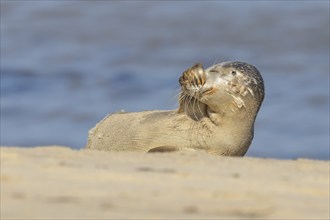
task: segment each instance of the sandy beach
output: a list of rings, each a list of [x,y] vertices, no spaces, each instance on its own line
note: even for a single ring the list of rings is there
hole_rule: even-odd
[[[116,152],[105,152],[85,150],[73,150],[67,147],[55,146],[29,148],[1,147],[1,219],[138,219],[277,219],[329,219],[329,161],[320,161],[303,159],[293,160],[280,160],[245,157],[241,158],[212,156],[201,152],[169,153],[157,153],[151,154]]]

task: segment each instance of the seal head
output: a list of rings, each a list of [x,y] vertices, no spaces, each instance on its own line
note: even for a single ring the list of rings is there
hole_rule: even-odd
[[[210,67],[204,70],[201,64],[197,64],[185,71],[179,80],[182,89],[179,102],[180,106],[178,112],[187,114],[193,119],[197,121],[207,118],[218,128],[214,129],[221,133],[217,136],[223,140],[223,147],[215,148],[216,149],[228,148],[229,154],[238,155],[244,155],[252,141],[254,130],[254,124],[256,117],[264,98],[264,83],[261,75],[257,68],[247,63],[235,61],[233,62],[223,62]],[[226,153],[218,152],[221,154],[228,154]]]
[[[180,97],[180,105],[179,112],[186,112],[193,117],[199,118],[207,114],[202,112],[198,112],[202,109],[206,110],[205,107],[214,112],[223,113],[231,113],[236,114],[241,110],[253,112],[255,117],[259,110],[264,98],[264,83],[260,73],[255,67],[247,63],[235,61],[236,62],[226,62],[214,65],[204,71],[201,64],[197,64],[183,73],[179,80],[182,90]],[[191,109],[193,107],[187,103],[192,103],[195,102],[195,108]],[[192,115],[191,112],[195,112],[196,113]]]

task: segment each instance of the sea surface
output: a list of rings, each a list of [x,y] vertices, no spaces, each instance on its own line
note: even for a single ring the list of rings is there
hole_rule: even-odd
[[[255,125],[255,137],[247,155],[251,156],[271,158],[304,158],[329,160],[329,1],[182,1],[176,2],[128,1],[14,1],[1,0],[1,123],[1,146],[12,146],[66,145],[76,149],[83,148],[86,143],[88,130],[107,114],[121,110],[138,111],[157,109],[177,109],[178,79],[184,70],[198,62],[207,67],[218,62],[233,60],[245,61],[256,66],[262,74],[265,82],[266,96]]]

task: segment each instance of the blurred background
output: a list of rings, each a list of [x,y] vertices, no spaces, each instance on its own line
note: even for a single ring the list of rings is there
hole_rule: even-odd
[[[251,1],[161,2],[143,1],[139,2],[101,1],[1,1],[1,146],[66,145],[76,149],[83,148],[87,140],[88,130],[109,113],[122,110],[137,111],[160,109],[173,109],[177,108],[178,79],[184,70],[197,62],[202,62],[205,68],[217,62],[233,60],[245,61],[256,66],[262,74],[265,81],[266,97],[256,121],[255,137],[247,155],[251,156],[277,158],[308,158],[329,160],[329,1]]]

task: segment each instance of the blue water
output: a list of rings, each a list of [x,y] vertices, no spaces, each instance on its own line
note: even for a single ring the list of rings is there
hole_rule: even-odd
[[[206,67],[218,62],[232,60],[241,60],[255,65],[261,72],[265,80],[266,97],[257,119],[254,140],[248,152],[249,156],[280,158],[308,158],[329,160],[329,1],[260,1],[158,2],[145,1],[137,2],[96,1],[1,1],[1,145],[28,146],[59,144],[81,149],[86,143],[88,130],[107,114],[123,109],[127,111],[137,111],[157,109],[173,109],[177,107],[178,78],[185,69],[199,61]]]

